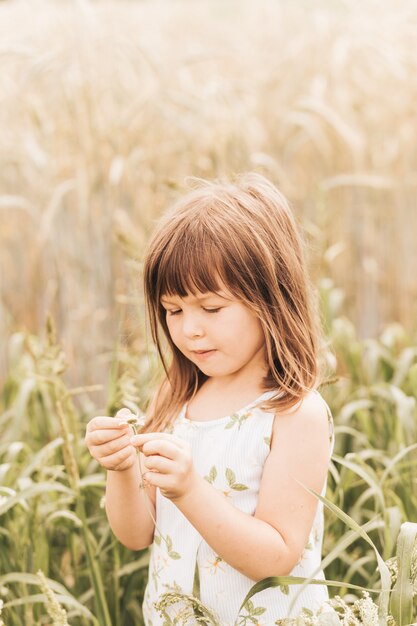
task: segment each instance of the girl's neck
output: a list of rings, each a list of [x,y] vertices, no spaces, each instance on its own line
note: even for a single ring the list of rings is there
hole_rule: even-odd
[[[261,395],[266,390],[262,385],[261,379],[256,385],[253,380],[249,382],[236,381],[231,383],[226,383],[223,381],[217,381],[209,378],[203,383],[202,388],[204,385],[204,391],[209,393],[215,396],[216,395],[240,396],[250,394]]]

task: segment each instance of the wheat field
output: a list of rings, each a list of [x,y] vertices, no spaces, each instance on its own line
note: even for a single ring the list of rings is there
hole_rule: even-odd
[[[0,159],[0,339],[3,345],[8,334],[23,325],[33,331],[44,325],[48,310],[54,315],[69,358],[77,367],[70,375],[73,383],[95,382],[107,370],[114,343],[123,331],[127,341],[146,341],[138,331],[142,314],[137,266],[155,218],[183,191],[189,176],[214,178],[253,168],[272,178],[290,199],[308,238],[312,272],[317,279],[331,279],[343,299],[343,310],[353,320],[361,337],[376,336],[386,322],[399,321],[413,333],[416,329],[417,210],[416,177],[417,8],[414,2],[268,2],[232,1],[162,2],[12,1],[0,3],[0,115],[2,131]],[[0,380],[7,369],[7,353],[0,356]]]
[[[336,443],[327,489],[323,565],[339,618],[305,616],[284,626],[327,624],[350,626],[409,626],[417,621],[417,280],[417,148],[417,5],[415,1],[259,0],[86,1],[7,0],[0,2],[0,258],[0,376],[0,626],[142,626],[141,604],[149,557],[147,550],[132,554],[111,533],[103,508],[105,472],[90,456],[83,442],[86,422],[94,415],[113,415],[124,405],[145,409],[161,369],[149,337],[141,289],[142,257],[156,219],[192,182],[191,177],[216,178],[254,169],[271,178],[289,198],[308,243],[309,264],[319,295],[328,344],[327,361],[329,382],[322,390],[336,420]],[[256,611],[256,594],[246,602],[247,612]],[[242,623],[259,624],[253,615]],[[293,584],[277,578],[273,585]]]

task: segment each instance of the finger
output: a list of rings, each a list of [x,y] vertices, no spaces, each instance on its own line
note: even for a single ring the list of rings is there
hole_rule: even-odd
[[[183,454],[183,449],[178,447],[176,444],[170,441],[162,440],[153,440],[144,443],[140,448],[142,452],[145,456],[156,455],[160,455],[169,459],[174,460],[178,460]],[[134,437],[130,437],[130,443],[136,447],[139,445],[131,441]]]
[[[117,471],[123,471],[128,469],[131,467],[132,467],[134,459],[133,459],[129,456],[128,458],[117,467]]]
[[[95,446],[100,446],[105,444],[109,445],[112,441],[117,441],[116,447],[119,449],[121,446],[122,440],[126,440],[125,445],[130,444],[130,429],[128,430],[113,429],[113,430],[107,429],[109,430],[100,430],[91,432],[86,436],[85,440],[88,445]]]
[[[107,469],[114,470],[120,470],[132,456],[132,447],[127,447],[117,452],[100,458],[99,463]]]
[[[175,463],[171,460],[161,456],[155,455],[145,458],[144,465],[147,471],[152,470],[156,471],[163,474],[172,474],[175,468]]]
[[[142,479],[144,484],[155,487],[164,488],[169,488],[171,483],[171,479],[167,475],[154,471],[147,471],[142,474]]]
[[[145,443],[149,441],[156,440],[164,440],[169,441],[176,444],[178,447],[183,448],[185,444],[184,440],[174,435],[167,433],[159,432],[154,433],[148,433],[140,434],[133,436],[131,442],[132,444],[141,446]]]
[[[126,423],[125,419],[109,417],[107,416],[97,416],[88,422],[86,430],[88,432],[92,432],[96,430],[100,430],[120,428],[126,427]]]
[[[129,417],[134,415],[131,410],[125,407],[123,408],[118,410],[115,416],[116,418],[123,417]]]
[[[129,434],[125,434],[118,438],[104,443],[97,446],[93,446],[93,448],[97,448],[98,453],[103,457],[114,453],[127,447],[131,447],[129,440]]]

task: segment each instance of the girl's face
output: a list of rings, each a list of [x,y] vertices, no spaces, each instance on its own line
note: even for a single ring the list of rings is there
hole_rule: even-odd
[[[260,380],[267,370],[265,358],[265,346],[264,335],[260,321],[247,306],[225,290],[219,295],[210,292],[188,295],[184,300],[177,296],[163,296],[160,301],[166,311],[166,321],[171,338],[176,347],[205,374],[210,377],[224,378],[224,382],[230,382],[237,377],[245,379],[247,374],[253,382]]]

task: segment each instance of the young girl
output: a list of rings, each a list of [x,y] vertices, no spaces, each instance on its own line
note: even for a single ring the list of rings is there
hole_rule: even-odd
[[[326,585],[286,586],[264,589],[239,609],[246,595],[255,582],[271,576],[325,577],[320,569],[323,528],[323,505],[306,488],[325,494],[328,468],[334,443],[331,413],[317,389],[319,382],[320,326],[303,256],[303,244],[287,202],[274,185],[260,175],[251,172],[232,182],[204,183],[186,195],[162,218],[150,243],[144,265],[144,287],[152,334],[166,374],[149,408],[142,433],[133,437],[127,421],[129,410],[120,410],[116,417],[94,417],[87,426],[86,442],[92,455],[107,469],[106,512],[113,532],[124,545],[136,551],[152,545],[143,609],[146,626],[170,624],[155,607],[165,592],[199,595],[201,602],[210,609],[222,626],[253,624],[273,625],[277,619],[298,615],[303,607],[315,611],[328,597]],[[187,602],[180,598],[165,610],[175,624],[197,624],[197,618],[180,620]],[[298,593],[291,614],[288,609]]]

